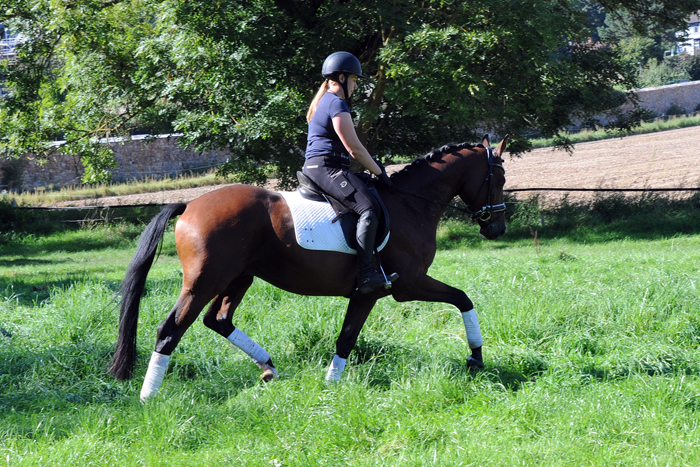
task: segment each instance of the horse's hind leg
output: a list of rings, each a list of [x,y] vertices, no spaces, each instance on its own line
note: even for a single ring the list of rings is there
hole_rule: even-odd
[[[241,302],[245,293],[253,281],[253,276],[240,276],[232,281],[223,292],[214,299],[204,317],[203,322],[206,326],[225,337],[250,357],[263,371],[261,379],[267,382],[278,376],[269,353],[232,324],[232,320],[235,310]]]
[[[140,395],[142,401],[156,395],[161,385],[170,360],[170,356],[186,331],[196,319],[202,309],[211,298],[211,296],[203,297],[198,296],[183,288],[178,300],[168,316],[158,328],[156,345],[151,357]]]

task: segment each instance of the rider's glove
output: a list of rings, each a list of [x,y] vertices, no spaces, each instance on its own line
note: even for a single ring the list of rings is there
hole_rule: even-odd
[[[390,187],[394,184],[393,183],[389,176],[388,176],[384,167],[380,165],[381,170],[382,168],[382,172],[381,174],[377,176],[378,180],[380,181],[387,186]]]

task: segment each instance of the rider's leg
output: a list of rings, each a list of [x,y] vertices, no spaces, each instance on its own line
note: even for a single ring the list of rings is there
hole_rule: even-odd
[[[377,230],[379,221],[373,210],[367,210],[361,214],[357,226],[356,236],[357,242],[358,271],[357,280],[357,286],[362,294],[368,293],[376,289],[385,287],[386,283],[384,276],[376,271],[373,264],[373,253]]]
[[[337,199],[342,201],[345,206],[351,209],[359,215],[356,235],[357,243],[358,267],[357,286],[361,294],[369,293],[376,289],[387,285],[386,279],[373,268],[373,253],[379,221],[377,214],[381,212],[381,208],[363,181],[340,164],[336,164],[322,157],[306,160],[304,168],[304,173],[329,194]]]

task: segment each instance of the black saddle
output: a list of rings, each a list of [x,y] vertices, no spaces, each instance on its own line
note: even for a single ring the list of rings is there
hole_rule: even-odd
[[[357,249],[356,231],[359,215],[350,209],[346,207],[342,201],[335,198],[326,193],[315,183],[300,171],[297,171],[297,177],[300,184],[297,190],[303,198],[313,201],[324,202],[330,203],[337,215],[333,222],[339,221],[348,245],[353,249]],[[385,206],[372,182],[368,177],[369,183],[366,182],[368,189],[381,207],[381,213],[374,247],[377,248],[384,242],[390,231],[389,215]]]

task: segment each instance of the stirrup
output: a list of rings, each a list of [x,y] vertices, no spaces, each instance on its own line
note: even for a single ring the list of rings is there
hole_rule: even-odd
[[[388,276],[385,275],[383,269],[381,275],[375,272],[373,275],[366,278],[365,281],[356,288],[355,294],[362,295],[368,294],[382,287],[386,290],[391,289],[392,283],[398,279],[399,275],[396,273],[392,273]]]

